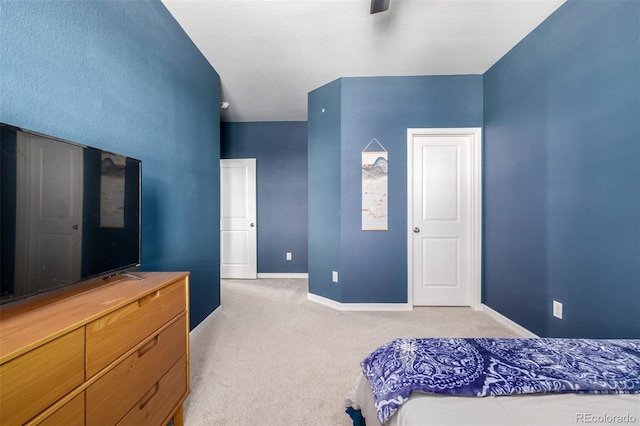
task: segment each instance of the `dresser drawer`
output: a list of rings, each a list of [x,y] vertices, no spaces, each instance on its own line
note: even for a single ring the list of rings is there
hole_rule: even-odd
[[[86,373],[88,379],[121,355],[149,336],[170,320],[186,309],[186,278],[173,284],[159,289],[101,318],[90,323],[86,327]]]
[[[0,399],[2,406],[0,413],[0,425],[18,425],[26,422],[48,407],[70,391],[84,382],[84,327],[66,334],[0,366]]]
[[[88,388],[86,392],[86,407],[87,425],[103,426],[116,424],[131,408],[132,403],[141,399],[179,359],[185,355],[186,323],[186,316],[182,315],[167,328],[143,345],[128,358],[121,362]]]
[[[169,371],[160,381],[150,387],[148,391],[144,395],[118,424],[135,426],[144,425],[159,425],[168,420],[166,413],[176,407],[187,395],[187,379],[186,354]]]
[[[85,415],[84,392],[83,392],[64,405],[48,417],[38,424],[38,426],[58,426],[62,425],[67,426],[81,426],[85,425]]]

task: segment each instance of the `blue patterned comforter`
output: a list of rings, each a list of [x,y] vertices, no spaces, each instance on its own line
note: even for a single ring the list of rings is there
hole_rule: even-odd
[[[409,397],[415,391],[427,393],[480,397],[492,395],[505,395],[539,393],[640,393],[640,340],[611,340],[544,338],[534,339],[479,338],[427,338],[423,339],[397,339],[387,343],[368,355],[361,363],[361,367],[371,386],[379,419],[384,424]]]

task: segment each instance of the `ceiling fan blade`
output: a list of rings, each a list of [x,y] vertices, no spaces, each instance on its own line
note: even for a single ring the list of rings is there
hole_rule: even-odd
[[[381,12],[388,10],[389,6],[390,0],[371,0],[370,14]]]

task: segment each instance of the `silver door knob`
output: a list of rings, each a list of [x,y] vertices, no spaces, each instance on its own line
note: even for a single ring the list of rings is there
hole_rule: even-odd
[[[413,230],[414,233],[418,233],[420,232],[420,228],[416,227],[414,227]]]
[[[255,224],[254,223],[250,223],[250,227],[253,227],[251,228],[255,227]]]

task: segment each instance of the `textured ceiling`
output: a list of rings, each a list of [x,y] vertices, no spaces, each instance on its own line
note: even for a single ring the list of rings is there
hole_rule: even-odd
[[[221,100],[229,102],[230,108],[221,112],[223,121],[303,121],[307,119],[307,93],[339,77],[474,74],[482,74],[561,5],[566,0],[391,0],[389,11],[371,15],[368,0],[162,0],[169,11],[220,75],[222,88]]]

